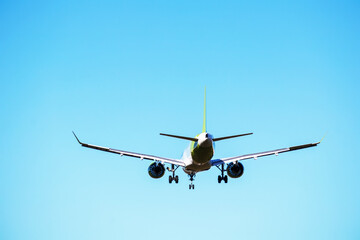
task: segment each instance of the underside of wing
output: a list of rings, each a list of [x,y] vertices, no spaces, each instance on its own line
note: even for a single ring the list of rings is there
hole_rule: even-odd
[[[156,161],[163,163],[167,163],[176,165],[181,166],[185,166],[184,162],[180,161],[181,160],[167,158],[150,155],[132,152],[114,149],[85,143],[82,143],[77,137],[73,131],[73,133],[78,142],[84,147],[90,148],[107,152],[118,154],[122,156],[136,157],[137,158],[149,160]]]
[[[318,143],[313,143],[301,145],[293,146],[292,147],[284,148],[268,151],[250,154],[242,155],[239,156],[226,158],[210,160],[213,167],[214,166],[220,165],[225,163],[229,163],[239,161],[250,159],[257,159],[258,157],[262,157],[272,155],[277,155],[281,153],[297,150],[303,149],[306,148],[313,147],[317,146],[320,142],[316,142]]]

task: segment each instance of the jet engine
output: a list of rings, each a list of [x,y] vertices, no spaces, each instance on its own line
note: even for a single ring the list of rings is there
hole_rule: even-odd
[[[239,162],[235,163],[232,163],[228,164],[227,171],[227,175],[232,178],[238,178],[242,176],[244,171],[244,169],[243,165]]]
[[[153,178],[160,178],[164,175],[165,171],[165,168],[163,164],[154,162],[155,163],[150,164],[150,167],[149,165],[148,171],[149,175]]]

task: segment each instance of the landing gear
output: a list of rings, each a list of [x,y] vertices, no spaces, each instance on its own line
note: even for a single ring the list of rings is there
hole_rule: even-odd
[[[191,173],[193,174],[189,174],[190,179],[191,183],[189,185],[189,189],[194,189],[195,185],[193,183],[195,175],[196,174]]]
[[[224,164],[221,165],[221,170],[217,165],[217,168],[221,171],[221,175],[218,176],[218,183],[222,183],[221,182],[223,179],[226,184],[228,181],[228,176],[226,175],[224,175],[225,170],[224,169]]]
[[[178,175],[175,175],[175,172],[179,166],[178,165],[175,169],[175,165],[173,163],[171,166],[171,169],[167,168],[168,171],[172,172],[172,175],[169,176],[169,182],[171,185],[172,181],[175,181],[176,185],[179,181],[179,179]]]

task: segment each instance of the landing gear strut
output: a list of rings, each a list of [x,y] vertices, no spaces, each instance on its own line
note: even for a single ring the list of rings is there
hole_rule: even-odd
[[[172,172],[172,175],[169,176],[169,182],[171,185],[172,181],[175,181],[176,185],[179,181],[179,179],[178,175],[175,175],[175,172],[179,166],[176,167],[176,169],[174,164],[171,164],[171,169],[167,168],[168,171]]]
[[[221,166],[221,170],[217,165],[217,168],[221,171],[221,175],[218,176],[218,183],[222,183],[221,182],[223,179],[226,184],[228,181],[228,176],[224,174],[225,170],[224,169],[224,164],[222,164]]]
[[[189,185],[189,189],[194,189],[195,185],[193,183],[195,175],[196,174],[191,173],[193,174],[189,174],[190,179],[191,183]]]

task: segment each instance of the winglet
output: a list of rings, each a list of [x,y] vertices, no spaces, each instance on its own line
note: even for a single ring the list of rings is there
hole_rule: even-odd
[[[319,145],[321,143],[327,134],[327,132],[323,137],[318,143]]]
[[[72,132],[73,134],[79,143],[80,144],[82,145],[84,143],[80,142],[80,141],[74,132],[73,130]]]

